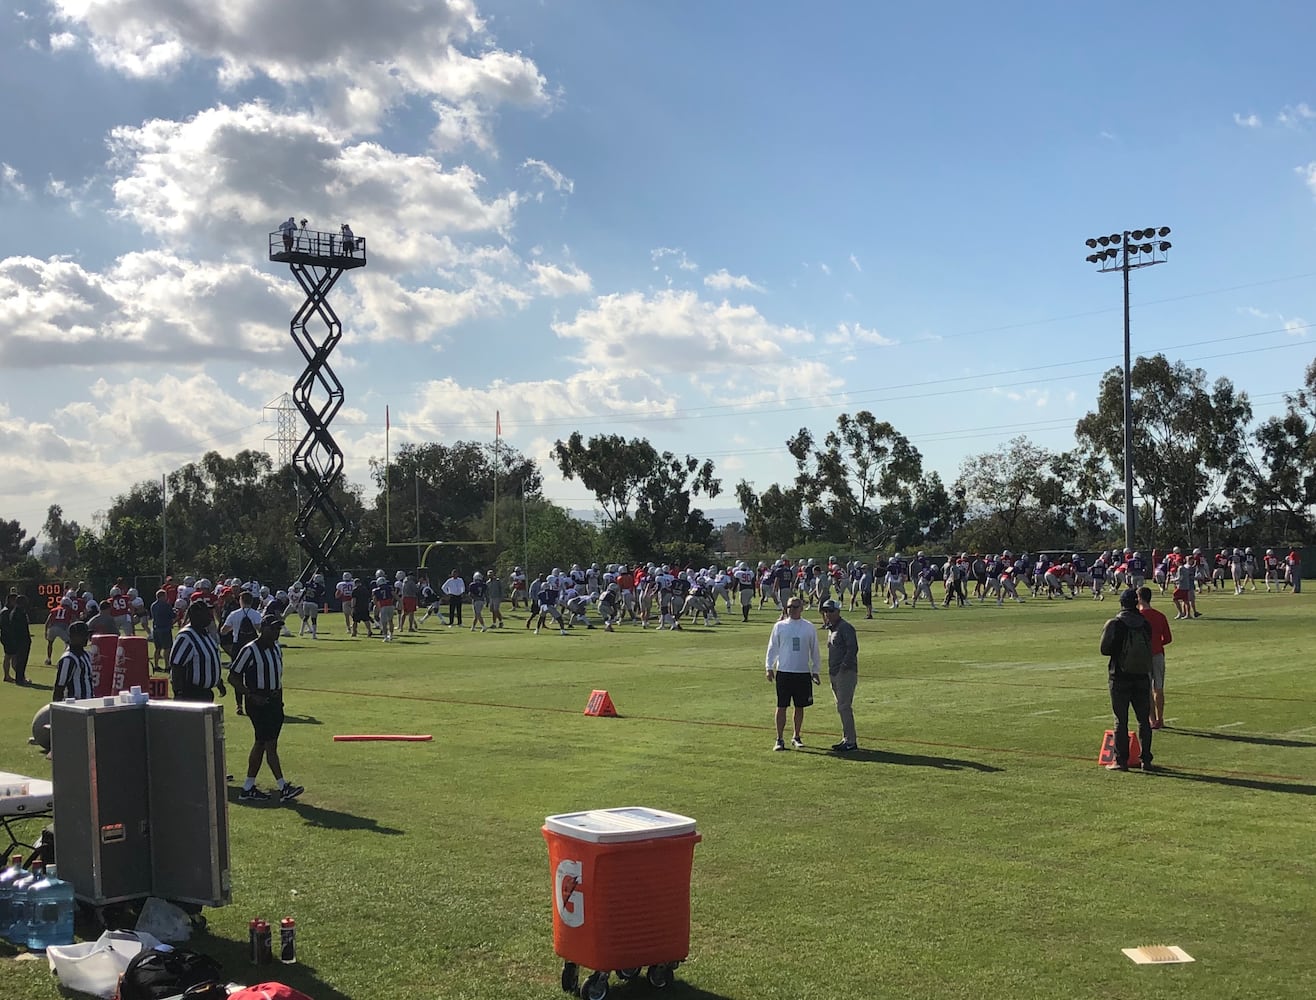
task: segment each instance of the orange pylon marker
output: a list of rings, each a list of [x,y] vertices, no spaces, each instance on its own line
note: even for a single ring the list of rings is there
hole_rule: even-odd
[[[1115,735],[1114,730],[1106,730],[1102,742],[1097,763],[1102,766],[1116,762],[1115,747]],[[1138,761],[1141,757],[1141,751],[1140,742],[1135,732],[1129,731],[1129,761]]]
[[[591,693],[589,700],[583,714],[587,716],[606,717],[620,717],[607,690],[595,689]]]

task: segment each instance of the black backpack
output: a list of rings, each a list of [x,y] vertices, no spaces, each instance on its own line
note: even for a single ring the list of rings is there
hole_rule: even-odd
[[[235,648],[240,649],[251,641],[255,640],[258,636],[258,630],[250,615],[244,614],[236,633]]]
[[[218,962],[206,955],[184,948],[154,948],[141,951],[131,959],[118,984],[117,1000],[158,1000],[179,995],[195,986],[209,982],[223,983],[223,971]]]
[[[1149,675],[1152,671],[1151,629],[1149,624],[1136,628],[1129,627],[1126,623],[1121,623],[1125,625],[1125,637],[1120,649],[1119,668],[1125,674]]]

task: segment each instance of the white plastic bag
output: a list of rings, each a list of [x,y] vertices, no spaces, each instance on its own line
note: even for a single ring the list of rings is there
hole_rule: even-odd
[[[111,1000],[116,994],[119,977],[139,951],[156,947],[162,942],[150,934],[131,931],[105,931],[97,941],[61,946],[50,946],[45,950],[49,966],[58,977],[62,986],[70,990],[86,993]]]
[[[180,943],[189,940],[193,928],[188,914],[174,904],[155,897],[150,897],[143,906],[135,926],[137,931],[153,935],[160,940],[169,943]]]

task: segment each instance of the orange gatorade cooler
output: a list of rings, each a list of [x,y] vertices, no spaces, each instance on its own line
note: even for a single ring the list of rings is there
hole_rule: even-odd
[[[666,811],[641,807],[624,807],[548,816],[542,831],[548,846],[553,892],[554,951],[564,960],[562,990],[593,1000],[606,998],[610,974],[615,971],[623,981],[637,978],[646,965],[648,978],[655,987],[666,987],[672,980],[672,972],[689,953],[690,925],[690,887],[694,847],[701,839],[693,819]],[[581,965],[596,971],[580,985],[578,976]]]

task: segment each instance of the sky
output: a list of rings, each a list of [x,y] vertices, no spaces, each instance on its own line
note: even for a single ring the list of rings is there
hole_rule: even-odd
[[[497,411],[504,440],[541,463],[547,496],[575,510],[594,506],[584,486],[561,479],[549,451],[573,431],[647,437],[656,447],[715,461],[725,492],[705,508],[732,508],[739,479],[762,490],[795,474],[783,441],[806,425],[820,437],[842,413],[868,409],[906,435],[949,485],[963,462],[1021,435],[1056,451],[1072,447],[1074,423],[1095,405],[1100,376],[1122,360],[1121,280],[1085,262],[1088,236],[1170,225],[1168,263],[1132,274],[1132,350],[1181,360],[1248,393],[1258,420],[1282,413],[1316,347],[1316,90],[1309,69],[1316,6],[1179,0],[1155,5],[786,3],[773,0],[620,4],[598,0],[0,0],[0,343],[0,514],[37,533],[51,502],[85,524],[131,487],[214,451],[277,447],[271,404],[302,372],[288,324],[303,299],[287,266],[268,261],[268,235],[289,214],[327,231],[347,222],[368,244],[369,265],[346,273],[330,296],[345,333],[331,361],[345,387],[345,407],[332,426],[356,484],[385,450],[385,407],[391,414],[390,443],[492,439]]]

